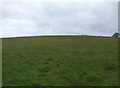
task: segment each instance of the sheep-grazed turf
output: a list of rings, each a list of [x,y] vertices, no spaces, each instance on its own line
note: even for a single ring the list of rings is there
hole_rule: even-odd
[[[2,39],[3,44],[2,45],[3,53],[2,51],[3,74],[2,72],[3,80],[3,86],[113,86],[118,85],[118,39],[116,38],[99,37],[81,36],[46,36],[42,37],[36,37],[6,38]]]

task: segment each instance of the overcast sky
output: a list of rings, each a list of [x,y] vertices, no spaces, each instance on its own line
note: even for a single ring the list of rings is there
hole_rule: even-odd
[[[118,3],[116,2],[73,2],[70,1],[66,2],[36,2],[38,3],[28,2],[4,2],[2,5],[2,26],[3,24],[2,33],[2,37],[15,36],[32,36],[48,34],[66,34],[93,35],[103,36],[103,35],[107,36],[111,36],[113,33],[118,31]]]

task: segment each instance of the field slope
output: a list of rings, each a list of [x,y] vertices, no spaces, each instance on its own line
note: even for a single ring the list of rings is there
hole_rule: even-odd
[[[113,86],[118,85],[118,42],[117,38],[98,37],[80,36],[43,36],[39,37],[35,37],[7,38],[2,39],[3,44],[2,48],[3,50],[2,54],[3,68],[3,86],[39,86],[91,86]]]

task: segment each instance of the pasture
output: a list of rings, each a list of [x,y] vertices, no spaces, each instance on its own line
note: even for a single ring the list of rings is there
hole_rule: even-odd
[[[39,37],[29,37],[7,38],[3,38],[2,41],[2,70],[3,68],[2,74],[3,86],[117,86],[118,84],[118,38],[103,37],[81,36],[41,36]]]

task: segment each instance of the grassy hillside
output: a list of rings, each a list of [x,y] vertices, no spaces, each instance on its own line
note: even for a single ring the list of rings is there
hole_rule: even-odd
[[[47,36],[45,37],[37,37],[15,38],[9,38],[3,39],[3,52],[2,56],[3,64],[3,86],[29,86],[27,85],[36,86],[88,86],[113,86],[118,85],[118,42],[117,38],[94,37],[80,36]]]

